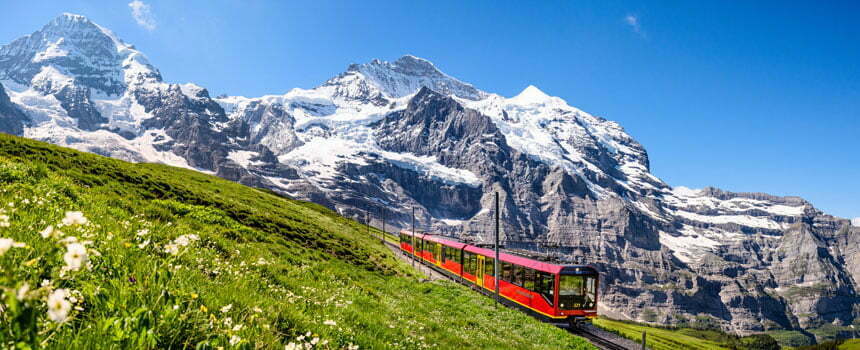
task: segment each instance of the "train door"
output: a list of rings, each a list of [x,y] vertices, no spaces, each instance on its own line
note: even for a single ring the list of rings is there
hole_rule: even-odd
[[[476,282],[479,286],[483,287],[484,283],[483,279],[484,263],[484,256],[480,255],[477,255],[477,261],[476,278]]]
[[[435,263],[438,267],[442,265],[443,258],[444,259],[442,255],[442,246],[440,243],[436,243],[435,246]]]

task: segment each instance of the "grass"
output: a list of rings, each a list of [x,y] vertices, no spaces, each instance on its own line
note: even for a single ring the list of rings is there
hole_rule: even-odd
[[[780,344],[784,346],[790,347],[794,347],[810,345],[814,344],[815,342],[814,338],[807,335],[799,331],[777,330],[773,331],[768,331],[767,334],[773,337]]]
[[[639,342],[642,338],[642,333],[646,331],[646,345],[650,348],[656,350],[692,349],[711,350],[728,349],[719,342],[695,336],[689,333],[698,334],[703,337],[706,332],[696,333],[692,329],[673,330],[653,327],[637,324],[612,320],[604,318],[598,318],[593,321],[594,325],[616,333],[626,338]]]
[[[836,340],[827,341],[820,344],[814,344],[814,340],[798,331],[770,331],[765,334],[761,334],[742,337],[732,335],[716,330],[685,328],[668,328],[654,327],[627,321],[619,321],[602,318],[598,318],[593,323],[597,326],[637,342],[641,342],[643,332],[647,332],[647,346],[654,350],[673,349],[775,349],[822,350],[860,350],[860,339]]]
[[[495,307],[492,300],[451,282],[425,282],[420,274],[396,257],[378,241],[378,230],[368,237],[364,227],[318,205],[291,200],[193,171],[154,164],[133,164],[6,135],[0,135],[0,238],[12,239],[0,242],[0,348],[253,348],[373,349],[478,348],[501,349],[591,349],[584,340],[513,310]],[[56,230],[46,238],[41,235],[49,225]]]
[[[841,344],[840,345],[838,349],[841,350],[860,350],[860,339],[849,339],[851,340],[847,340]]]

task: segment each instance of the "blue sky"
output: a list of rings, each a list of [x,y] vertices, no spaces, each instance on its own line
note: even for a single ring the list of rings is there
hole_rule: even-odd
[[[857,21],[860,5],[857,1],[768,2],[728,1],[699,2],[685,1],[549,1],[543,2],[383,1],[144,1],[140,3],[65,0],[30,2],[17,1],[0,3],[0,44],[34,31],[62,12],[84,14],[142,50],[170,82],[195,82],[210,89],[210,93],[253,96],[283,93],[294,87],[312,88],[352,64],[378,58],[389,61],[408,53],[431,60],[445,72],[484,90],[512,97],[530,83],[586,111],[618,122],[649,151],[653,173],[671,184],[695,188],[714,186],[734,191],[752,191],[802,196],[824,211],[843,217],[860,217],[860,26]]]

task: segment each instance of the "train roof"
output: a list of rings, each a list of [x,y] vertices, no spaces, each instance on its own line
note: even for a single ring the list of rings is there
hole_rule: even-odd
[[[499,252],[499,261],[507,262],[526,267],[536,270],[553,274],[557,274],[562,270],[564,266],[548,263],[506,253]],[[473,246],[465,246],[465,251],[490,257],[495,257],[495,251],[491,249],[481,248]]]
[[[594,271],[592,267],[582,266],[560,265],[543,262],[516,255],[500,252],[499,255],[500,261],[507,262],[526,267],[539,271],[546,272],[552,274],[557,274],[563,271],[584,271],[584,268],[590,269]],[[403,230],[402,233],[422,239],[438,243],[458,249],[463,249],[468,252],[486,256],[491,258],[495,257],[495,251],[491,249],[482,248],[428,234],[414,234],[407,230]]]

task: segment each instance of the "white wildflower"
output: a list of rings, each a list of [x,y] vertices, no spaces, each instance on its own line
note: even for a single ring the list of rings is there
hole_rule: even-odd
[[[26,247],[26,244],[20,242],[16,242],[12,239],[8,238],[0,238],[0,256],[2,256],[8,251],[12,248],[22,248]]]
[[[230,341],[229,342],[231,346],[235,346],[241,342],[241,337],[240,337],[237,335],[233,335],[230,339]]]
[[[180,251],[180,248],[186,247],[193,242],[199,240],[199,236],[195,234],[189,234],[187,235],[182,235],[178,237],[171,243],[165,245],[165,251],[172,255],[178,255]]]
[[[171,244],[173,243],[169,244],[168,244],[164,246],[165,252],[166,252],[172,255],[178,255],[179,253],[179,247],[175,244]]]
[[[88,259],[86,248],[82,244],[78,243],[72,243],[67,246],[67,251],[63,257],[67,265],[66,268],[72,271],[77,271],[87,263]]]
[[[6,215],[0,215],[0,227],[10,227],[10,220],[8,216]]]
[[[138,230],[136,233],[137,236],[144,236],[148,234],[149,232],[149,230],[147,229],[140,229],[142,230]]]
[[[50,238],[57,238],[62,236],[63,234],[61,231],[57,230],[51,225],[50,225],[40,232],[40,234],[44,239]]]
[[[220,309],[220,310],[222,313],[226,313],[230,311],[232,308],[233,307],[232,304],[228,304]]]
[[[87,224],[88,221],[81,211],[67,211],[64,218],[62,220],[62,224],[65,226],[78,225],[82,225]]]
[[[70,237],[66,237],[59,241],[59,243],[63,244],[68,245],[72,243],[78,243],[78,241],[77,237],[73,236],[68,236]]]
[[[187,235],[182,235],[178,237],[174,240],[174,243],[182,247],[188,246],[191,242],[199,240],[199,236],[195,234],[189,234]]]
[[[336,326],[336,322],[332,320],[327,320],[323,322],[324,325],[331,326]]]
[[[16,296],[17,301],[21,301],[25,300],[29,291],[30,287],[28,283],[24,283],[18,290]]]
[[[47,301],[48,315],[51,320],[58,323],[64,322],[67,318],[72,305],[67,299],[68,294],[68,290],[64,289],[58,289],[50,294]]]

